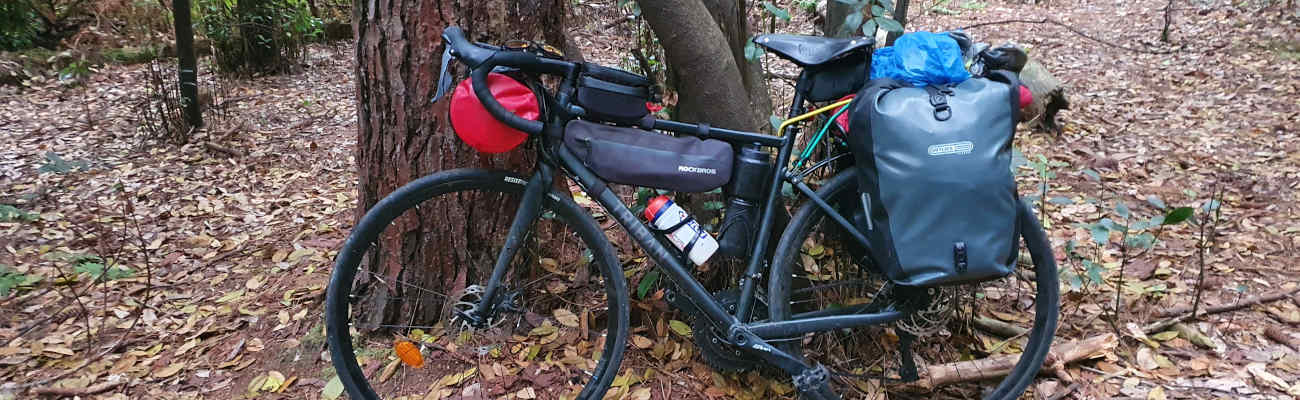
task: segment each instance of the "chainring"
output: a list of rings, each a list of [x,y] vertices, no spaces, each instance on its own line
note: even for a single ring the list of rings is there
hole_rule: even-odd
[[[711,326],[706,317],[699,315],[692,321],[692,331],[693,341],[700,350],[702,357],[706,363],[719,372],[745,372],[765,363],[761,359],[751,356],[746,352],[731,344]],[[740,294],[738,289],[729,289],[712,295],[728,313],[734,313]],[[761,301],[755,301],[752,315],[767,315],[767,306]]]

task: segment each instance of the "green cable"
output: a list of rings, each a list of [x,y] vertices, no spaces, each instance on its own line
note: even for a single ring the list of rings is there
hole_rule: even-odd
[[[840,115],[847,110],[852,103],[848,104],[838,110],[830,117],[828,121],[808,145],[803,150],[793,169],[797,169],[801,167],[806,160],[810,157],[813,150],[824,136],[836,119]]]

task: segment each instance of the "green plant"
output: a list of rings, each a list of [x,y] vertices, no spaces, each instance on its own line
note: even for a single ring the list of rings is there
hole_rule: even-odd
[[[29,222],[34,221],[38,218],[38,215],[31,213],[10,205],[0,204],[0,222],[25,221]]]
[[[221,69],[230,72],[269,73],[283,72],[303,57],[304,43],[317,39],[322,34],[323,22],[312,15],[306,0],[199,0],[195,7],[200,16],[196,25],[200,33],[210,39],[215,50],[216,65]]]
[[[74,265],[73,271],[79,274],[86,274],[96,281],[110,281],[132,277],[135,273],[132,269],[117,264],[111,260],[106,261],[98,256],[92,255],[76,255],[71,260]]]
[[[84,171],[88,169],[88,161],[80,160],[69,161],[63,158],[58,154],[52,151],[48,151],[45,155],[47,160],[47,163],[38,168],[38,172],[66,173],[75,170]]]
[[[816,13],[818,2],[814,0],[798,0],[796,4],[801,9],[810,14]]]
[[[33,285],[41,280],[40,275],[30,275],[19,272],[6,265],[0,264],[0,297],[4,297],[8,295],[18,288]]]
[[[859,31],[865,36],[874,37],[878,28],[890,32],[903,32],[903,25],[891,16],[894,8],[893,0],[835,0],[850,6],[853,11],[846,18],[840,29],[841,34],[854,34]]]
[[[7,0],[0,3],[0,50],[13,51],[34,47],[39,33],[44,28],[39,15],[27,0]]]

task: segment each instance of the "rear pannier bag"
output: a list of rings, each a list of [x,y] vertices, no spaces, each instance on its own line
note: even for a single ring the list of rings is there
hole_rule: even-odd
[[[646,77],[622,70],[588,63],[583,65],[576,90],[575,102],[586,111],[585,117],[595,120],[627,125],[635,124],[649,113],[646,103],[652,99],[651,87],[653,83]]]
[[[859,177],[859,200],[868,217],[857,225],[867,237],[872,261],[896,284],[927,287],[979,282],[1003,277],[1013,271],[1019,250],[1018,196],[1010,165],[1015,124],[1019,117],[1019,79],[1004,71],[992,71],[989,78],[973,78],[956,85],[913,87],[892,79],[872,80],[857,96],[851,106],[849,145],[855,156]]]
[[[724,186],[730,180],[733,158],[733,149],[729,143],[717,140],[703,140],[693,137],[675,137],[635,128],[613,126],[573,119],[566,125],[564,145],[599,176],[609,182],[686,192],[704,192]]]

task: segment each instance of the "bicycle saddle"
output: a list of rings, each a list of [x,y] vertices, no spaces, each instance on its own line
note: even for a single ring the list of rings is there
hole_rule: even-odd
[[[767,34],[754,37],[754,43],[765,48],[778,56],[791,61],[802,67],[815,67],[823,65],[863,50],[869,51],[874,46],[874,40],[866,37],[832,38],[804,35],[780,34]]]

